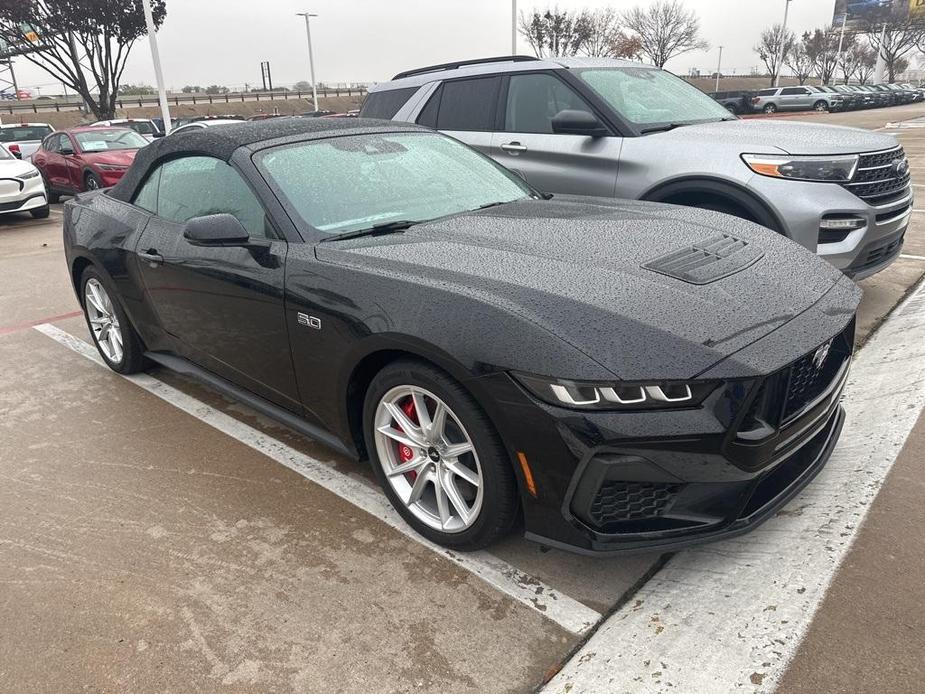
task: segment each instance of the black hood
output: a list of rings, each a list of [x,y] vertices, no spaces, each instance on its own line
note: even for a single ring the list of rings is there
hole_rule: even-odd
[[[401,235],[322,244],[316,249],[320,260],[412,277],[418,285],[461,285],[484,300],[514,312],[585,353],[622,380],[690,378],[788,323],[821,301],[837,283],[851,282],[827,263],[786,238],[757,225],[716,213],[659,204],[557,196],[551,201],[523,201],[415,226]],[[857,305],[856,292],[848,291],[836,309],[848,322]]]

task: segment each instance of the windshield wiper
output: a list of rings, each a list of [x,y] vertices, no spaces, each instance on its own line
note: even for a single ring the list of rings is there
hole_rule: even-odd
[[[328,242],[397,233],[403,232],[415,225],[420,223],[419,221],[405,220],[399,220],[374,225],[371,227],[338,234],[322,239],[322,242]]]
[[[646,134],[654,132],[658,132],[669,131],[679,127],[689,125],[689,123],[668,123],[660,125],[647,128],[640,130],[640,134]]]

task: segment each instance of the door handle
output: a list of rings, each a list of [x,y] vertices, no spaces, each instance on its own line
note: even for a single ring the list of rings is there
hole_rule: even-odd
[[[501,149],[513,153],[519,153],[528,151],[527,147],[515,141],[516,142],[505,143],[500,145]]]
[[[153,266],[163,264],[165,258],[152,248],[147,251],[143,252],[138,252],[138,256],[140,259],[149,263]]]

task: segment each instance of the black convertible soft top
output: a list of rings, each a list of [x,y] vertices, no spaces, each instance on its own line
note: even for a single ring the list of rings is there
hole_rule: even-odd
[[[244,122],[190,130],[156,140],[139,151],[131,167],[117,185],[110,190],[109,195],[122,201],[129,202],[133,199],[137,188],[145,179],[149,170],[162,160],[182,155],[195,155],[210,156],[227,162],[240,147],[271,141],[286,142],[327,137],[332,134],[343,135],[394,131],[425,130],[419,126],[408,124],[398,124],[383,120],[344,118],[313,118],[291,117]]]

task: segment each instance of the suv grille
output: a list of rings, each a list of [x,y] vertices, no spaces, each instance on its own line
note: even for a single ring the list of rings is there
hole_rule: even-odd
[[[883,205],[902,198],[908,193],[911,177],[907,165],[901,173],[893,165],[898,161],[906,162],[906,156],[902,147],[898,146],[890,150],[860,155],[858,170],[851,182],[842,185],[867,203],[873,205]]]
[[[662,515],[681,488],[681,484],[638,482],[606,481],[601,485],[591,505],[590,516],[600,527],[613,522],[637,520],[656,517]]]

